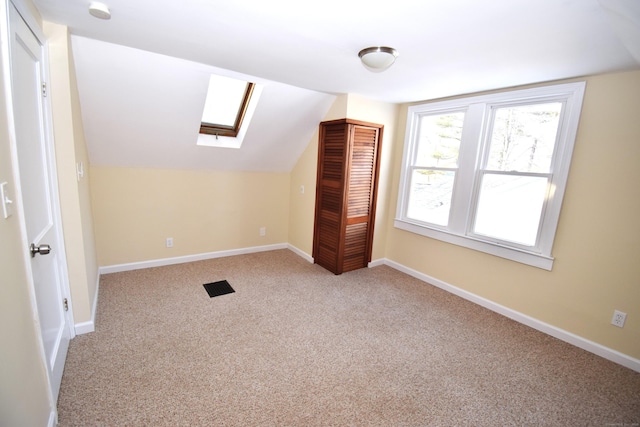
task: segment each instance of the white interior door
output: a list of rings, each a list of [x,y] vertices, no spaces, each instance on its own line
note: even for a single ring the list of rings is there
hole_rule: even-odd
[[[11,42],[10,47],[13,107],[20,190],[27,244],[23,250],[29,255],[39,326],[42,337],[53,400],[56,403],[71,332],[65,310],[65,265],[64,250],[61,239],[53,147],[47,133],[47,122],[45,114],[43,86],[43,46],[16,10],[10,3],[9,9]]]

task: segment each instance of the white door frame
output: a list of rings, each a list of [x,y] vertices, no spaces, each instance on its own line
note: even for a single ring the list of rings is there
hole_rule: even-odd
[[[2,77],[6,95],[4,100],[6,109],[13,177],[16,189],[14,211],[19,223],[22,247],[15,249],[22,251],[26,268],[27,285],[29,293],[34,324],[38,333],[38,346],[40,350],[40,357],[44,365],[46,378],[49,385],[48,392],[51,407],[52,417],[50,421],[56,422],[57,414],[52,382],[48,371],[43,339],[39,332],[39,322],[34,283],[30,268],[31,261],[28,249],[29,244],[26,229],[18,164],[17,143],[14,120],[13,96],[10,47],[9,10],[12,3],[43,47],[43,68],[42,72],[45,81],[49,81],[49,66],[48,47],[46,37],[28,8],[21,0],[1,0],[0,9],[0,31],[2,63]],[[63,234],[55,155],[50,96],[46,96],[43,101],[44,114],[45,140],[49,156],[49,166],[53,190],[52,207],[54,222],[58,237],[57,242],[51,242],[58,252],[61,289],[62,294],[69,301],[69,310],[65,312],[70,338],[76,337],[73,318],[65,248]]]

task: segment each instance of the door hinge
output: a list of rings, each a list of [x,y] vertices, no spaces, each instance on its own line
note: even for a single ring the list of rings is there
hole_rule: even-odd
[[[66,298],[64,298],[63,301],[63,306],[65,311],[68,311],[69,309],[68,303],[68,299]]]
[[[43,82],[42,85],[42,95],[43,97],[47,97],[47,87],[46,82]]]

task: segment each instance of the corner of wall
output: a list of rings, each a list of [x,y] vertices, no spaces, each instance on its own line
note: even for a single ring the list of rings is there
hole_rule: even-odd
[[[338,96],[325,116],[323,121],[348,118],[384,124],[380,173],[378,191],[378,201],[376,211],[376,221],[374,234],[373,259],[384,258],[389,210],[390,182],[393,170],[393,157],[396,133],[395,127],[398,116],[399,105],[371,100],[357,95],[343,94]],[[318,135],[317,130],[291,173],[289,243],[310,255],[312,253],[317,165]]]

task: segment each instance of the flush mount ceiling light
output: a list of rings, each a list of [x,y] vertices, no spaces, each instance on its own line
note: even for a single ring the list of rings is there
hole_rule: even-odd
[[[111,18],[111,14],[109,8],[105,4],[97,2],[92,2],[89,7],[89,13],[93,16],[97,18],[107,20]]]
[[[371,47],[361,50],[358,55],[365,67],[372,72],[380,72],[385,70],[391,66],[399,55],[397,51],[390,47],[383,47]]]

